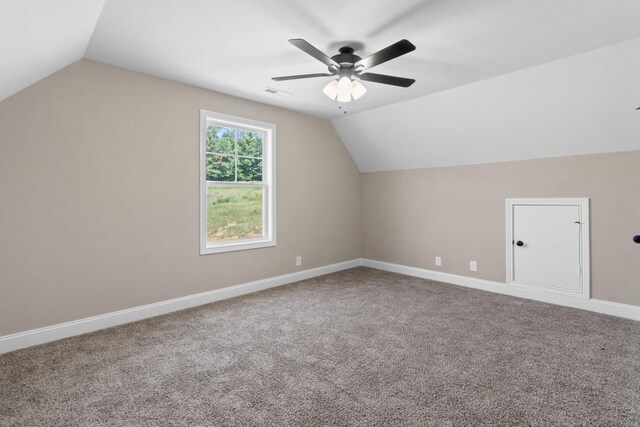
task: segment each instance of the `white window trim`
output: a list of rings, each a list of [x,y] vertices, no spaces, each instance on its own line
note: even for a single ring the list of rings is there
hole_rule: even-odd
[[[276,165],[275,160],[276,126],[273,124],[227,115],[201,109],[200,114],[200,254],[203,255],[276,246],[276,218],[275,187],[276,183],[275,174]],[[222,241],[212,244],[207,242],[207,189],[208,183],[206,179],[206,125],[207,119],[238,129],[253,131],[262,131],[265,135],[265,140],[263,146],[263,180],[262,184],[237,182],[221,183],[215,185],[259,187],[267,187],[263,199],[263,224],[264,236],[259,238],[252,238]]]

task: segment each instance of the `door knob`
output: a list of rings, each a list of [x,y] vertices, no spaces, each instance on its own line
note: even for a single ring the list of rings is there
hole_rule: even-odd
[[[636,235],[633,237],[633,241],[636,243],[640,244],[640,235]]]
[[[516,245],[520,247],[524,245],[525,244],[521,241],[519,239],[516,243]]]

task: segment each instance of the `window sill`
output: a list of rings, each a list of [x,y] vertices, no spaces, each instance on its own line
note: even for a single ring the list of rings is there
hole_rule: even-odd
[[[225,243],[216,245],[208,246],[201,247],[200,255],[205,255],[228,252],[256,249],[276,246],[275,240],[253,240],[251,241],[243,242]]]

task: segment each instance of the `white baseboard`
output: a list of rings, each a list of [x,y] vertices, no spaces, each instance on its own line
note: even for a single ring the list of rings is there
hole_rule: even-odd
[[[546,293],[508,286],[503,283],[419,268],[368,259],[362,259],[362,265],[368,267],[447,283],[503,294],[559,305],[591,311],[640,321],[640,306],[631,305],[595,299],[582,299],[566,296]]]
[[[640,306],[630,305],[602,300],[592,299],[587,300],[549,294],[518,288],[512,288],[502,283],[402,265],[367,259],[356,259],[348,261],[237,285],[127,309],[4,336],[0,337],[0,354],[31,346],[99,330],[226,299],[271,288],[359,266],[363,266],[467,287],[591,311],[640,321]]]
[[[0,337],[0,354],[31,346],[103,329],[197,306],[271,288],[359,266],[361,265],[361,258],[348,261],[260,280],[173,299],[131,308],[82,319],[17,333]]]

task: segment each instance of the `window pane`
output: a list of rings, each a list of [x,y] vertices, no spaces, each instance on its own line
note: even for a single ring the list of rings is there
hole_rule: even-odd
[[[225,154],[235,154],[235,138],[234,129],[221,127],[209,124],[207,126],[207,151],[209,152]]]
[[[238,163],[237,182],[262,182],[262,160],[250,158],[238,157]]]
[[[207,242],[248,238],[263,237],[262,215],[263,207],[263,187],[233,187],[209,185],[207,189]]]
[[[206,181],[235,181],[235,156],[228,156],[207,154],[206,175]]]
[[[238,130],[238,155],[244,156],[257,157],[262,157],[262,147],[264,136],[263,132],[253,132]]]

